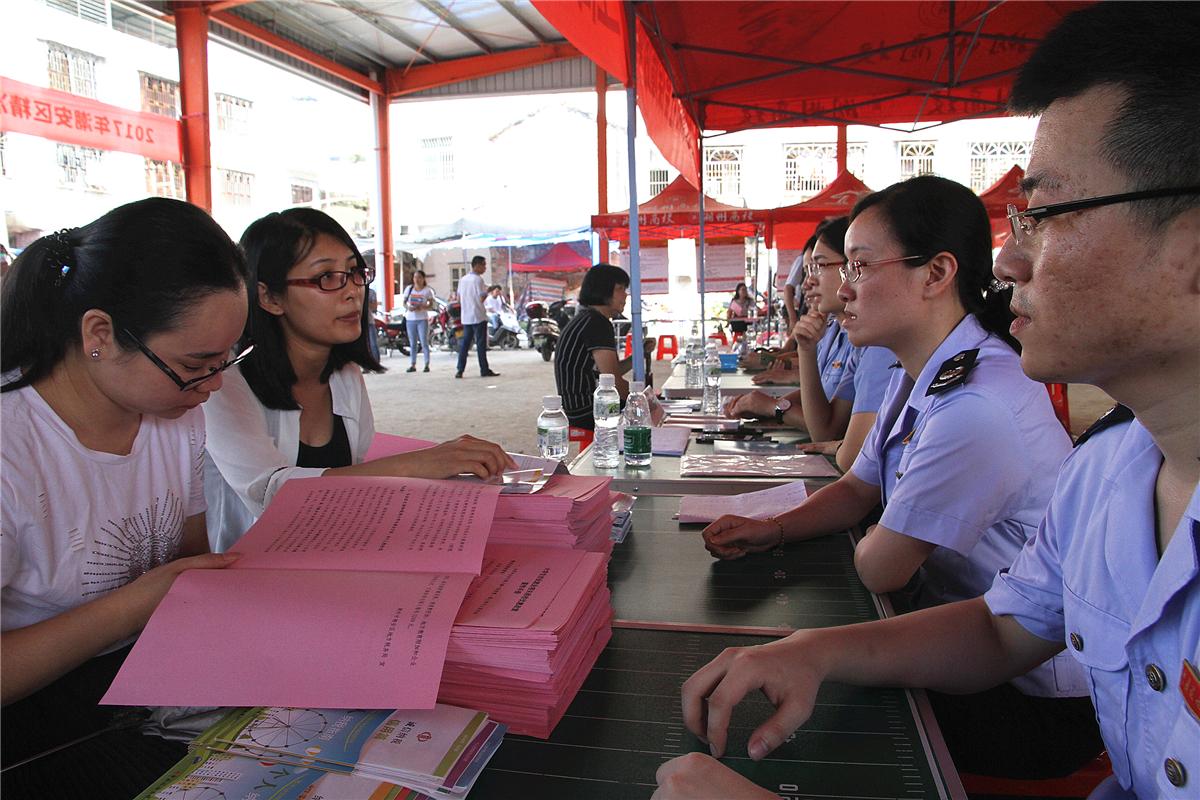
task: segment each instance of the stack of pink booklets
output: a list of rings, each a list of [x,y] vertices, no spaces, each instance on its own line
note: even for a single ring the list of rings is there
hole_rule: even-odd
[[[572,548],[611,554],[612,504],[614,496],[610,491],[611,477],[586,477],[560,473],[552,475],[532,493],[502,493],[498,499],[489,539],[490,543]],[[432,441],[377,433],[367,456],[367,460],[436,446]],[[515,459],[528,459],[529,463],[544,461],[514,454]]]
[[[480,577],[472,583],[451,632],[438,698],[440,702],[483,710],[518,733],[546,739],[559,721],[611,636],[611,605],[607,583],[607,555],[600,553],[565,549],[488,544]]]

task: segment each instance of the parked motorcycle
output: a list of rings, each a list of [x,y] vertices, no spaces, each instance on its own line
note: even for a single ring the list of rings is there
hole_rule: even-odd
[[[550,316],[546,307],[541,302],[531,302],[526,305],[525,311],[528,318],[528,336],[531,348],[537,349],[542,355],[544,361],[550,361],[560,335],[560,328],[558,322]]]
[[[457,351],[464,333],[461,317],[461,305],[457,300],[443,305],[438,315],[439,324],[442,330],[445,350]]]
[[[521,330],[515,310],[506,304],[499,315],[500,324],[489,332],[488,348],[511,349],[519,349]]]
[[[398,322],[389,316],[389,320],[385,322],[376,318],[374,322],[380,353],[384,354],[390,350],[395,350],[404,355],[409,355],[409,346],[406,329],[403,317],[400,317]]]

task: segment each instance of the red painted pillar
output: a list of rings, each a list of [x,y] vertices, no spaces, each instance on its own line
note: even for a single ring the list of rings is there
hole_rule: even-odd
[[[392,212],[390,190],[389,117],[389,102],[386,93],[372,92],[370,101],[374,119],[377,157],[377,192],[379,200],[379,207],[377,212],[376,267],[382,270],[384,291],[381,299],[384,310],[391,311],[396,289],[394,275],[394,241],[392,231]]]
[[[607,74],[600,66],[596,64],[597,126],[597,164],[598,214],[608,214],[607,169],[607,118],[606,107],[607,85]],[[608,261],[609,248],[607,235],[602,231],[599,235],[599,245],[600,259],[603,263]]]
[[[836,147],[837,175],[847,170],[847,152],[848,148],[847,141],[847,127],[845,124],[837,125],[837,142]]]
[[[210,144],[210,126],[207,57],[208,28],[209,14],[205,4],[173,3],[180,70],[180,90],[182,110],[182,151],[188,201],[212,213],[212,178]]]

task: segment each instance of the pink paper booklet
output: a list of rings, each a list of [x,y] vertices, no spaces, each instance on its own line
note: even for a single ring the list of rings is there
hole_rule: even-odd
[[[117,705],[226,706],[272,706],[382,709],[434,707],[452,625],[473,578],[479,574],[499,487],[407,478],[322,477],[287,481],[262,517],[232,549],[244,555],[225,570],[189,570],[180,575],[151,618],[102,702]]]

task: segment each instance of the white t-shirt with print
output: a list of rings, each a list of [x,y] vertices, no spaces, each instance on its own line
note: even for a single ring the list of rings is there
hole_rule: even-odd
[[[123,586],[153,568],[174,558],[180,546],[185,519],[205,511],[203,480],[205,433],[203,413],[197,407],[175,421],[145,415],[129,455],[96,452],[83,446],[71,429],[32,387],[26,387],[0,396],[2,517],[0,531],[0,630],[16,629],[46,620]]]

